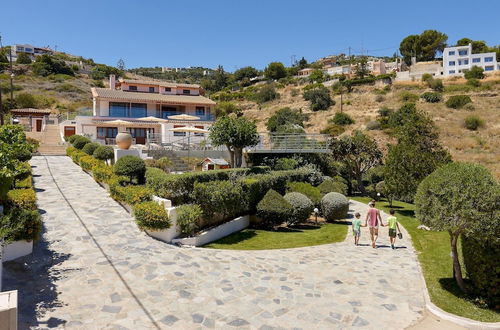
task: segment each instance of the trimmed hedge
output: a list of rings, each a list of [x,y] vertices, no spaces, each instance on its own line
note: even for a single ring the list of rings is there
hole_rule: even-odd
[[[7,199],[6,203],[8,208],[14,208],[16,207],[24,209],[35,210],[37,209],[36,200],[36,195],[34,190],[30,188],[26,189],[16,189],[10,190],[7,194]]]
[[[100,164],[96,166],[92,169],[92,170],[93,177],[97,182],[106,183],[110,180],[113,175],[113,171],[112,167],[104,164]]]
[[[82,149],[82,151],[91,156],[92,156],[94,152],[97,148],[101,146],[101,144],[96,142],[90,142],[92,143],[87,143]]]
[[[86,156],[81,156],[79,159],[79,164],[81,167],[83,169],[87,171],[92,171],[94,167],[100,166],[102,163],[103,165],[102,161],[100,161],[89,155],[84,155]]]
[[[145,179],[146,166],[144,160],[138,157],[130,155],[127,155],[117,160],[113,168],[114,174],[122,176],[127,176],[130,180],[132,183],[134,179],[140,184],[144,183]]]
[[[203,212],[200,206],[196,204],[185,204],[178,206],[175,210],[177,215],[176,222],[179,227],[182,234],[192,236],[201,226],[200,221],[203,215]]]
[[[86,144],[91,143],[91,140],[88,138],[84,136],[76,136],[76,138],[74,138],[72,143],[73,147],[79,150],[82,150]]]
[[[143,185],[126,185],[124,184],[127,179],[124,177],[114,176],[108,180],[109,184],[110,194],[113,199],[123,202],[130,205],[135,205],[135,204],[147,201],[151,201],[153,192],[147,187]]]
[[[332,179],[328,179],[324,181],[317,187],[323,196],[331,192],[336,192],[345,195],[347,194],[348,189],[347,185],[342,182],[336,181]]]
[[[285,195],[284,198],[287,202],[289,202],[293,209],[291,215],[291,217],[287,220],[287,224],[290,225],[303,222],[307,220],[311,214],[314,208],[314,206],[311,200],[303,194],[296,192],[290,192]]]
[[[326,220],[331,221],[340,219],[344,219],[347,215],[349,208],[349,202],[347,198],[343,195],[339,193],[335,192],[330,192],[323,197],[321,201],[321,209],[324,216]]]
[[[212,181],[210,182],[198,182],[194,183],[193,198],[194,203],[203,206],[204,220],[204,226],[208,226],[215,225],[226,220],[230,220],[235,217],[247,212],[248,210],[248,200],[245,195],[241,184],[233,181]]]
[[[276,191],[271,189],[267,192],[263,198],[257,205],[257,214],[262,220],[261,225],[268,227],[274,227],[283,223],[284,222],[289,221],[293,212],[293,208],[291,204],[282,196]]]
[[[39,212],[36,210],[25,209],[17,207],[13,207],[4,215],[0,217],[0,227],[6,229],[10,233],[3,239],[7,242],[22,240],[32,241],[37,239],[41,230],[42,224],[41,218]]]
[[[500,305],[500,269],[499,265],[500,255],[500,245],[497,240],[493,241],[478,240],[472,237],[462,236],[462,251],[464,263],[468,277],[471,281],[473,285],[473,290],[475,294],[485,299],[489,306],[493,308]]]
[[[168,214],[164,207],[156,202],[150,201],[145,202],[136,204],[133,209],[135,220],[138,226],[142,230],[150,230],[155,231],[159,230],[168,229],[171,225],[170,218],[169,220]]]
[[[319,206],[321,201],[322,196],[320,190],[316,187],[315,187],[308,183],[302,182],[289,182],[287,185],[287,191],[290,192],[297,192],[303,194],[310,199],[315,206]]]

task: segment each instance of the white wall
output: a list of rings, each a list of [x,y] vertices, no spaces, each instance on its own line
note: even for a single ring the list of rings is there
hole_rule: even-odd
[[[449,47],[444,49],[443,56],[443,60],[444,76],[457,75],[461,75],[465,71],[470,70],[474,66],[482,67],[486,72],[490,72],[498,70],[498,67],[496,59],[496,53],[492,52],[488,53],[472,54],[472,49],[471,44],[467,46]],[[468,53],[464,55],[459,55],[459,51],[463,50]],[[488,58],[492,58],[492,62],[486,62],[485,59]],[[473,62],[473,59],[479,59],[479,62]],[[487,71],[486,68],[489,68],[492,67],[492,69]],[[454,52],[454,54],[450,55],[450,52]]]

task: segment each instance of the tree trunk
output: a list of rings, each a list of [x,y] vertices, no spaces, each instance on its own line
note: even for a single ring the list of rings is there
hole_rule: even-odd
[[[240,148],[234,148],[235,168],[240,168],[242,165],[242,149]]]
[[[356,178],[358,184],[358,188],[363,195],[366,195],[366,190],[363,184],[362,179],[362,174],[358,174],[357,173]]]
[[[457,284],[463,292],[468,292],[467,287],[463,279],[461,267],[458,256],[457,245],[458,239],[460,234],[456,232],[455,233],[450,230],[449,231],[452,257],[453,261],[453,266],[454,276],[457,283]]]
[[[233,150],[232,150],[230,146],[227,146],[228,151],[230,155],[230,164],[233,169],[235,166],[235,154]]]

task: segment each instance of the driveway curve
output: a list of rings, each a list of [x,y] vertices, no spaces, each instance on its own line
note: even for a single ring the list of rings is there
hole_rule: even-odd
[[[388,247],[387,229],[383,227],[380,242],[383,247],[374,250],[368,244],[369,238],[365,227],[361,239],[362,246],[354,247],[350,232],[345,242],[297,249],[262,251],[238,251],[175,247],[155,240],[138,230],[131,216],[96,183],[67,157],[48,156],[31,159],[37,196],[45,227],[42,239],[36,243],[34,255],[6,264],[4,276],[5,289],[20,289],[20,328],[62,327],[88,329],[194,329],[207,328],[226,329],[237,328],[260,329],[327,329],[359,327],[369,329],[402,329],[414,323],[423,315],[424,306],[423,285],[414,249],[406,234],[395,251]],[[350,211],[365,211],[365,204],[352,202]]]

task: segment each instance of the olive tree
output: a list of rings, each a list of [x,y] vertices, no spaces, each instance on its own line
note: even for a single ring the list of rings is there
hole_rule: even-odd
[[[480,165],[469,163],[457,163],[448,164],[439,168],[422,181],[419,186],[415,197],[416,215],[420,222],[434,230],[445,231],[449,232],[453,264],[454,277],[461,290],[467,293],[467,288],[464,282],[457,249],[457,243],[460,235],[473,235],[480,238],[498,238],[500,234],[500,186],[488,170]]]
[[[225,145],[230,154],[231,167],[241,167],[242,163],[243,148],[257,145],[259,141],[259,137],[255,123],[244,117],[236,117],[231,115],[229,116],[223,116],[217,119],[210,129],[210,139],[215,146]]]

